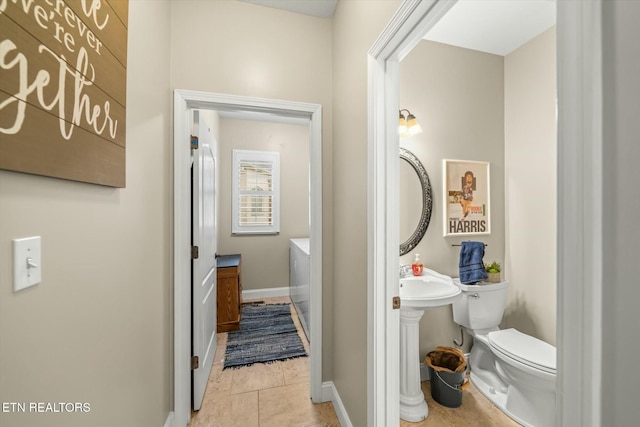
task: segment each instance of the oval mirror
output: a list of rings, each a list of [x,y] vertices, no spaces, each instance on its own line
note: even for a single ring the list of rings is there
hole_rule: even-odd
[[[408,237],[400,245],[400,256],[405,255],[415,248],[424,236],[429,225],[432,208],[432,191],[429,178],[426,170],[418,158],[408,150],[400,147],[400,159],[405,160],[400,162],[400,205],[399,209],[400,217],[400,238]]]

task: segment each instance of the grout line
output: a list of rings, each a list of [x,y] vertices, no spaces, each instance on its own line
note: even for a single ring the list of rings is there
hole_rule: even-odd
[[[286,360],[282,361],[275,361],[279,366],[282,384],[281,385],[253,390],[245,391],[241,393],[234,393],[232,388],[224,393],[226,395],[231,396],[241,394],[257,392],[258,406],[257,410],[258,426],[261,426],[260,413],[260,400],[264,397],[262,391],[267,392],[274,389],[284,387],[300,384],[309,384],[310,379],[307,379],[298,383],[287,384],[286,381],[283,364],[287,362]],[[310,357],[309,350],[309,343],[299,321],[298,314],[294,306],[291,301],[285,302],[278,302],[270,301],[271,298],[265,298],[264,304],[289,304],[292,308],[292,316],[298,335],[303,343],[308,354],[307,357]],[[226,347],[227,343],[225,340],[225,345],[219,349],[225,353],[226,353]],[[218,365],[223,364],[224,360],[223,360]],[[233,386],[233,376],[231,380]],[[279,301],[282,297],[278,297]],[[206,391],[205,393],[205,399],[206,397]]]
[[[260,427],[261,424],[260,419],[260,407],[261,393],[262,395],[261,390],[258,390],[257,393],[257,400],[258,398],[257,407],[257,423],[258,427]]]

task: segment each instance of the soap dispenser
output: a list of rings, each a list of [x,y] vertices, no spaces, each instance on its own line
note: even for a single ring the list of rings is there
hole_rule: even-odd
[[[419,254],[416,254],[415,257],[414,261],[412,265],[412,271],[414,276],[421,276],[423,272],[423,264],[420,260],[419,258]]]

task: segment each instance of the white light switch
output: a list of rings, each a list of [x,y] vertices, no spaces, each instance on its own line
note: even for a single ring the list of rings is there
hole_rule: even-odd
[[[41,281],[41,239],[40,236],[12,240],[13,246],[13,257],[14,265],[13,287],[15,292],[40,283]]]

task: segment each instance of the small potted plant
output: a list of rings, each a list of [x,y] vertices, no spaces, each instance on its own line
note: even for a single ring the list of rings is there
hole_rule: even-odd
[[[487,281],[493,283],[495,283],[500,282],[501,278],[501,273],[500,275],[501,269],[501,265],[497,261],[493,261],[491,264],[486,263],[484,264],[485,268],[486,273],[487,272],[488,276]]]

